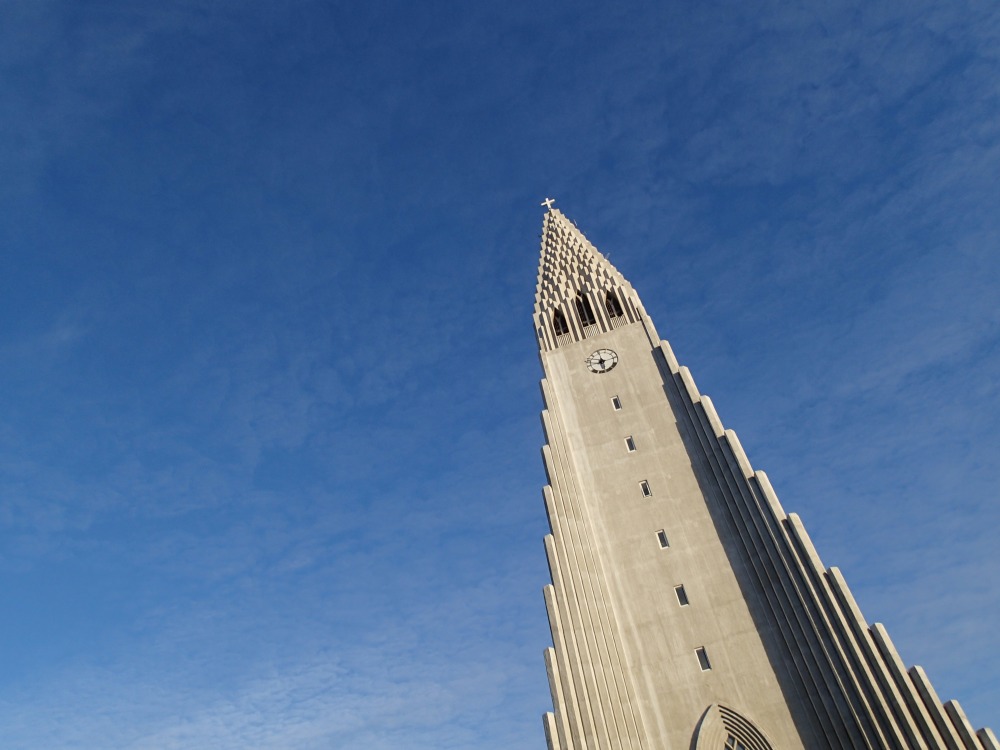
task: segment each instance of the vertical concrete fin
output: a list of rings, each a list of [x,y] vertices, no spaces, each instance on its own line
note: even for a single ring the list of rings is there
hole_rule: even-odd
[[[553,443],[544,447],[543,452],[551,485],[545,488],[546,506],[552,532],[545,540],[547,558],[554,563],[551,568],[553,586],[545,589],[546,604],[566,697],[566,714],[572,730],[574,743],[578,748],[590,748],[585,738],[594,736],[595,728],[587,697],[585,644],[578,644],[573,623],[579,619],[579,606],[576,579],[580,574],[578,569],[574,575],[574,560],[568,559],[569,551],[577,549],[572,543],[578,521],[579,510],[574,507],[572,491],[564,494],[556,484],[565,476],[572,482],[572,475],[560,468],[562,460],[559,436],[562,432],[553,432]],[[560,560],[570,567],[570,574],[565,578]],[[554,415],[549,416],[555,422]]]
[[[562,680],[554,647],[550,647],[545,650],[544,655],[554,709],[553,715],[553,724],[556,730],[556,736],[558,740],[555,744],[557,750],[574,750],[572,739],[564,707],[566,702],[563,693]]]
[[[579,748],[587,747],[583,740],[584,732],[576,686],[573,680],[573,672],[568,663],[568,646],[559,611],[558,597],[554,586],[550,584],[542,589],[554,646],[554,653],[562,703],[558,704],[554,703],[554,708],[566,730],[566,736],[571,746]],[[557,698],[554,693],[553,700]]]
[[[796,538],[807,552],[809,557],[813,560],[816,567],[820,570],[826,570],[813,543],[799,515],[795,512],[787,514],[787,524],[789,528],[794,529]]]
[[[755,477],[763,495],[774,516],[778,520],[784,520],[787,516],[766,474],[763,470],[756,470]]]
[[[947,747],[951,750],[965,750],[965,746],[948,717],[937,694],[922,667],[918,666],[912,666],[908,673],[923,702],[939,731]]]
[[[640,316],[644,326],[650,345],[655,347],[660,340],[661,340],[657,332],[654,324],[651,318],[644,312]]]
[[[866,624],[851,622],[831,588],[829,580],[813,544],[800,520],[794,515],[786,521],[786,529],[800,556],[800,564],[805,572],[811,596],[819,608],[819,617],[830,652],[836,657],[835,664],[855,719],[873,733],[877,747],[905,748],[907,743],[891,709],[884,700],[858,637],[866,638]]]
[[[544,406],[549,407],[553,402],[553,398],[552,389],[546,377],[539,380],[539,386]]]
[[[548,484],[550,489],[556,478],[553,468],[553,458],[551,448],[549,444],[542,445],[541,451],[543,466]],[[550,515],[550,523],[552,519]]]
[[[546,456],[552,493],[552,509],[550,517],[557,560],[561,563],[561,580],[554,581],[558,612],[564,623],[563,629],[569,661],[564,671],[572,675],[582,735],[575,746],[589,750],[608,750],[625,746],[629,735],[621,701],[613,701],[610,696],[623,694],[622,681],[628,678],[615,665],[621,662],[615,616],[610,610],[605,577],[598,550],[594,549],[594,536],[585,496],[578,484],[572,458],[568,451],[565,427],[561,424],[558,409],[549,411],[550,444],[542,454]]]
[[[546,590],[546,604],[564,686],[564,694],[567,700],[566,712],[569,720],[574,744],[579,748],[598,748],[601,729],[599,716],[594,716],[591,696],[596,696],[591,648],[586,633],[591,628],[588,603],[591,598],[585,583],[585,564],[580,561],[581,551],[579,541],[579,509],[572,506],[571,497],[567,498],[552,489],[547,498],[551,506],[550,517],[553,533],[545,539],[547,557],[558,562],[551,571],[553,575],[553,586]]]
[[[679,370],[679,374],[683,383],[684,387],[689,398],[692,403],[699,403],[701,396],[695,384],[689,369],[685,366],[682,366]]]
[[[730,428],[725,431],[725,437],[731,448],[743,473],[744,478],[748,479],[754,476],[754,472],[749,461],[735,432]]]
[[[718,485],[720,506],[731,518],[747,556],[751,572],[758,582],[766,604],[778,624],[775,630],[789,652],[791,665],[801,682],[801,689],[832,748],[854,748],[871,746],[851,709],[816,616],[816,605],[806,589],[805,573],[789,547],[785,533],[773,517],[760,512],[767,502],[756,494],[757,485],[745,478],[727,441],[718,440],[709,424],[703,408],[699,408],[700,397],[689,374],[683,366],[668,383],[692,428],[692,432],[705,456],[711,474]]]
[[[725,429],[717,413],[713,403],[709,397],[704,395],[700,398],[704,409],[706,417],[714,433],[717,438],[722,438],[725,433]]]
[[[977,731],[977,736],[983,749],[984,750],[1000,750],[1000,743],[993,731],[989,728],[984,727]]]
[[[661,340],[659,346],[668,365],[669,371],[673,374],[678,373],[680,366],[669,343],[665,340]]]
[[[542,426],[546,445],[551,443],[552,428],[550,411],[546,409],[540,412],[540,419]]]
[[[543,409],[540,413],[540,420],[543,432],[543,437],[544,443],[542,444],[546,444],[549,442],[548,421],[548,409]]]
[[[895,648],[884,626],[880,623],[875,623],[869,628],[869,632],[882,657],[911,716],[917,725],[926,744],[933,748],[945,747],[945,743],[915,686],[907,673],[905,665]]]
[[[550,712],[546,712],[543,716],[543,726],[546,742],[547,750],[561,750],[557,737],[554,715]]]
[[[849,624],[853,642],[868,666],[868,679],[879,701],[879,706],[896,729],[906,736],[905,747],[920,747],[923,742],[923,734],[907,707],[885,660],[871,637],[868,625],[840,570],[832,566],[827,572],[826,580],[845,619]]]
[[[562,577],[561,567],[556,549],[555,536],[551,533],[544,536],[543,541],[551,579],[554,585],[558,583],[561,585]],[[546,500],[547,508],[551,497],[551,493],[546,493]]]
[[[945,711],[960,737],[965,744],[967,750],[981,750],[976,733],[958,702],[955,700],[950,700],[944,704]]]

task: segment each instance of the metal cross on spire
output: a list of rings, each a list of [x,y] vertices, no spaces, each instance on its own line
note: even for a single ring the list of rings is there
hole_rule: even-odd
[[[555,203],[554,199],[550,198],[546,198],[540,205],[544,206],[549,210],[551,210],[552,206]]]

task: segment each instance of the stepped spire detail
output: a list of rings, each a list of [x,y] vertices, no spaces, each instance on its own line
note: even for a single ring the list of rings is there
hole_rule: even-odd
[[[562,344],[589,338],[630,323],[638,322],[645,314],[633,288],[610,262],[560,210],[550,207],[544,218],[535,302],[536,333],[542,350],[551,350]]]

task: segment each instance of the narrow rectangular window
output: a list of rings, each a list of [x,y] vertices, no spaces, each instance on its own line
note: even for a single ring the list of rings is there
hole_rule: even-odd
[[[644,497],[647,497],[651,496],[651,490],[647,480],[641,480],[640,485],[641,491]]]
[[[676,596],[678,601],[681,606],[686,606],[689,604],[689,600],[683,585],[679,585],[674,588]]]
[[[657,537],[659,544],[661,548],[669,548],[669,542],[665,530],[661,530],[657,531]]]
[[[617,395],[612,398],[612,402],[614,410],[622,410],[622,404],[619,397]]]
[[[628,452],[636,452],[636,446],[634,440],[632,436],[626,436],[625,440]]]
[[[711,670],[711,666],[705,647],[700,647],[696,649],[697,657],[702,671],[707,671]]]

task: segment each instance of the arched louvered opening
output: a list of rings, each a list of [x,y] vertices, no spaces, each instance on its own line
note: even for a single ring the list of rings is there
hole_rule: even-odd
[[[556,309],[553,316],[553,325],[556,337],[569,334],[569,327],[566,319],[561,310]]]
[[[577,295],[576,302],[576,307],[583,327],[586,328],[589,326],[595,325],[597,321],[593,310],[589,301],[582,292]]]
[[[610,318],[614,319],[624,315],[624,311],[616,295],[613,290],[608,290],[605,299],[605,307]]]
[[[771,744],[761,730],[748,719],[729,707],[715,704],[707,709],[695,731],[694,750],[773,750]]]

